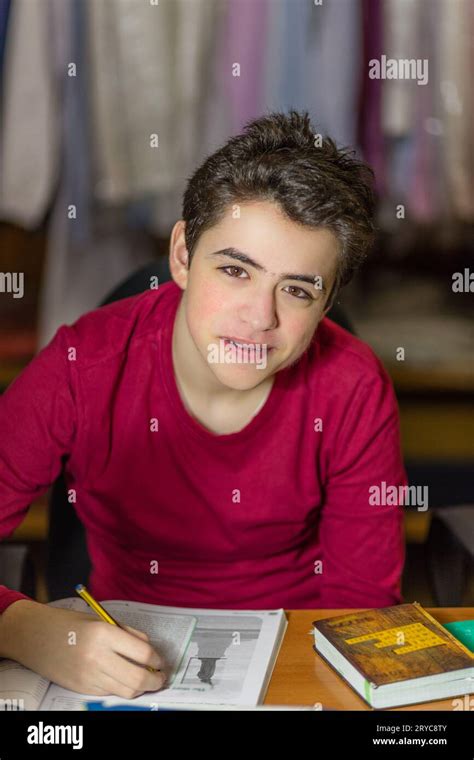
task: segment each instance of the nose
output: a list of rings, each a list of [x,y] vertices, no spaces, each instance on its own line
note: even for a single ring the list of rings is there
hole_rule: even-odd
[[[273,329],[277,326],[278,321],[273,293],[255,293],[240,307],[240,315],[242,322],[249,325],[254,333],[262,332]]]

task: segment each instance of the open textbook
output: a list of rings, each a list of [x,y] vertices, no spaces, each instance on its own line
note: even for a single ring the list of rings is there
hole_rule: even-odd
[[[121,624],[128,625],[147,633],[152,644],[165,659],[169,676],[166,687],[158,691],[146,693],[132,700],[136,705],[189,704],[257,705],[263,701],[288,622],[284,610],[239,611],[168,607],[136,602],[111,600],[100,603]],[[63,688],[14,661],[0,658],[0,700],[7,704],[12,700],[26,710],[80,710],[85,700],[96,700],[98,696],[82,694]],[[51,602],[49,606],[60,607],[95,615],[82,598],[72,597]],[[114,705],[131,701],[113,696]]]

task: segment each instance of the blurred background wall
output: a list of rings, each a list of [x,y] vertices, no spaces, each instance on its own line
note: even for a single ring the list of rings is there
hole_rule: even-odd
[[[248,121],[270,110],[303,109],[310,112],[315,129],[354,149],[371,164],[376,174],[378,239],[368,262],[339,298],[360,337],[375,349],[391,374],[399,399],[405,459],[411,483],[429,487],[430,507],[426,512],[406,509],[408,550],[404,594],[423,603],[474,604],[473,556],[474,552],[474,349],[473,310],[474,134],[473,125],[474,3],[470,0],[0,0],[0,274],[24,273],[23,297],[0,291],[0,384],[3,389],[59,327],[98,305],[117,284],[144,264],[167,254],[169,232],[181,213],[181,198],[187,178],[202,160]],[[29,550],[33,564],[41,562],[41,548],[47,529],[47,513],[42,499],[10,541],[9,552]],[[409,62],[405,77],[400,61]]]

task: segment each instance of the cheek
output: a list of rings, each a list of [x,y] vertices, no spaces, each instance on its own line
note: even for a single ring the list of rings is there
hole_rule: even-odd
[[[287,357],[286,361],[296,361],[308,348],[314,335],[318,322],[314,319],[309,320],[305,318],[304,320],[294,318],[288,325],[288,330],[285,330],[285,343],[287,347]]]
[[[203,279],[202,283],[196,283],[198,286],[188,293],[187,308],[188,325],[191,333],[195,335],[197,334],[206,335],[216,329],[219,324],[226,309],[226,303],[221,290],[217,286],[211,285]]]
[[[285,323],[285,334],[288,346],[289,344],[296,349],[304,350],[310,342],[317,324],[313,319],[309,320],[307,315],[296,316],[288,317]]]

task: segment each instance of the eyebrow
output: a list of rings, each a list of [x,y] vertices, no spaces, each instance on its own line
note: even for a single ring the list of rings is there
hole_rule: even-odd
[[[245,253],[233,247],[230,247],[210,253],[209,256],[225,256],[237,260],[265,273],[269,272],[263,266],[255,261]],[[294,280],[308,283],[314,286],[316,279],[320,277],[320,275],[313,275],[293,273],[287,273],[282,273],[279,277],[279,281],[286,280]],[[323,283],[321,288],[317,288],[326,294],[327,290]]]

